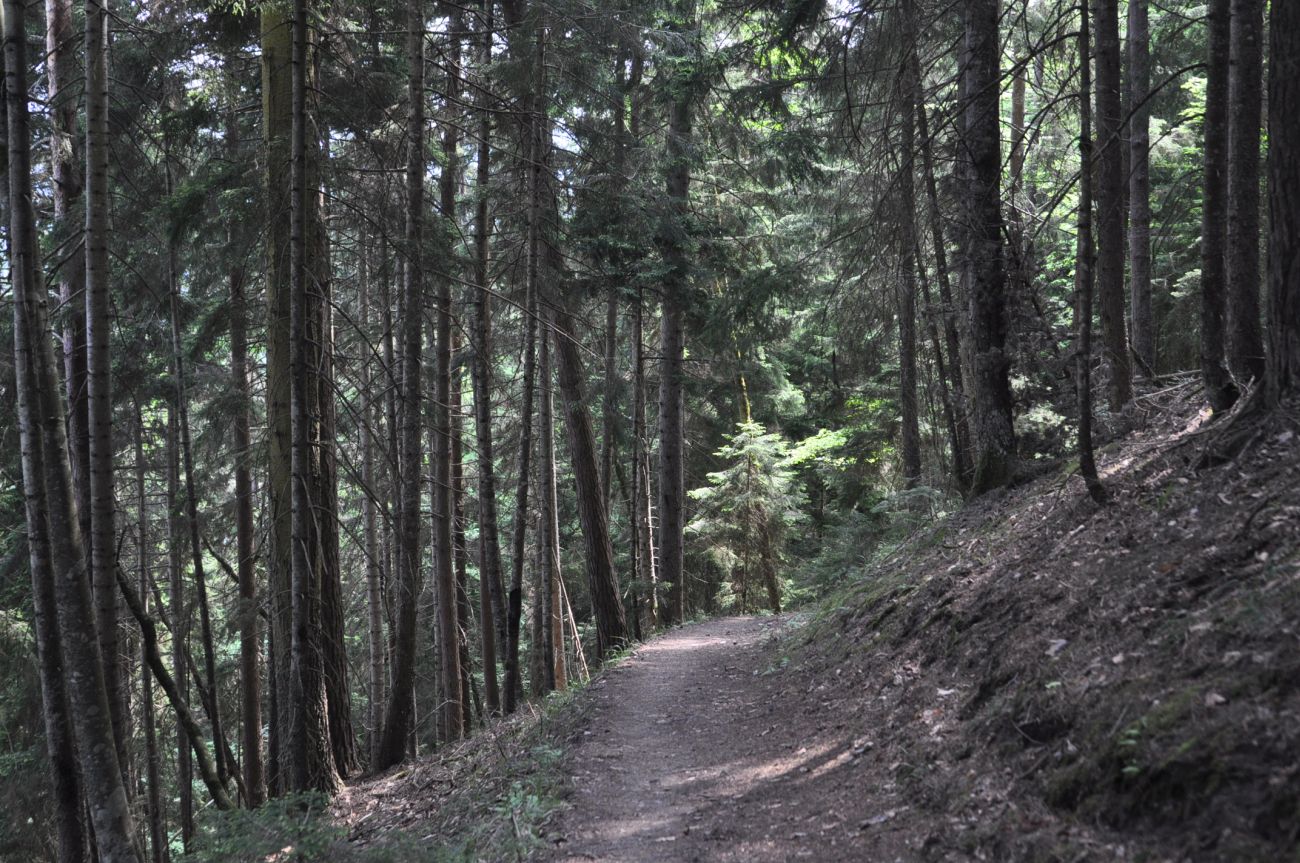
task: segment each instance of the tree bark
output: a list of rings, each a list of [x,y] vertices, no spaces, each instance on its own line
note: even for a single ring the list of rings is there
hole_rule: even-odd
[[[1096,277],[1099,312],[1109,378],[1108,395],[1111,410],[1117,412],[1132,399],[1132,374],[1125,323],[1124,302],[1124,184],[1120,73],[1121,67],[1117,0],[1091,0],[1096,31],[1095,61],[1096,67],[1096,132],[1099,151],[1096,161],[1097,255]]]
[[[147,649],[142,643],[140,657],[141,708],[145,748],[146,813],[149,824],[149,847],[151,863],[164,863],[167,851],[163,814],[160,762],[152,684],[153,680],[149,665]],[[143,446],[144,422],[138,397],[134,404],[134,437],[137,516],[137,570],[139,589],[144,609],[147,615],[151,586],[148,547],[148,500],[146,490],[146,465]]]
[[[182,564],[184,541],[179,510],[180,488],[180,459],[175,406],[169,402],[167,408],[167,508],[168,534],[167,538],[169,601],[173,623],[171,661],[179,696],[183,700],[189,699],[189,681],[185,660],[191,615],[185,597]],[[179,814],[183,850],[188,851],[194,832],[193,785],[193,759],[185,726],[178,721],[175,728]]]
[[[1231,0],[1210,0],[1207,13],[1209,49],[1204,122],[1204,162],[1201,247],[1200,362],[1208,403],[1217,414],[1232,407],[1239,395],[1224,363],[1226,343],[1225,318],[1227,297],[1226,270],[1227,213],[1229,137],[1228,116],[1231,16]]]
[[[662,612],[666,624],[681,622],[685,618],[687,599],[684,565],[685,452],[684,441],[684,313],[690,275],[689,270],[687,225],[690,203],[692,128],[692,108],[689,82],[679,72],[669,107],[666,143],[666,187],[669,215],[661,229],[661,242],[665,264],[661,326],[661,368],[659,398],[659,534],[660,578],[669,584],[669,599]],[[696,25],[695,0],[678,0],[670,27],[684,47]],[[681,47],[682,60],[688,60],[689,49]]]
[[[1148,0],[1129,0],[1127,42],[1129,62],[1128,86],[1131,115],[1129,119],[1129,229],[1130,309],[1132,346],[1140,367],[1147,375],[1155,372],[1157,362],[1155,328],[1152,306],[1152,285],[1150,143],[1150,69]]]
[[[1079,183],[1074,319],[1078,342],[1076,348],[1076,383],[1079,412],[1077,449],[1081,474],[1091,497],[1098,503],[1105,501],[1106,493],[1098,477],[1092,438],[1093,413],[1091,384],[1092,342],[1092,306],[1094,283],[1094,244],[1092,230],[1093,153],[1091,104],[1092,94],[1090,61],[1091,43],[1088,9],[1080,5],[1081,24],[1078,38],[1080,74],[1079,108],[1080,118],[1079,148],[1081,169]]]
[[[265,783],[261,741],[262,737],[260,644],[257,587],[254,552],[254,506],[252,484],[252,446],[248,368],[247,323],[247,302],[245,290],[245,274],[242,267],[234,266],[229,273],[231,300],[231,349],[232,383],[238,402],[234,419],[237,575],[239,588],[240,678],[243,762],[242,771],[248,792],[247,807],[256,808],[265,801]]]
[[[420,314],[410,313],[402,317],[402,397],[398,481],[400,485],[400,511],[396,625],[391,687],[385,710],[384,727],[375,769],[380,771],[403,760],[413,721],[417,607],[421,585],[419,524],[421,452],[420,441],[420,420],[422,331]],[[409,6],[407,43],[409,69],[407,130],[406,205],[404,302],[408,311],[423,307],[423,290],[424,124],[424,4],[418,0]]]
[[[474,400],[478,479],[479,561],[482,628],[482,645],[485,689],[489,712],[496,713],[502,708],[497,673],[497,657],[506,653],[506,612],[499,530],[492,422],[492,299],[489,278],[491,222],[489,207],[489,185],[491,177],[491,142],[492,128],[489,96],[484,88],[478,97],[480,110],[475,192],[476,196],[474,245],[475,249],[475,304],[473,350],[471,373]],[[492,61],[492,3],[486,3],[487,8],[483,26],[480,67],[487,69]]]
[[[1012,422],[1013,402],[1009,379],[1010,359],[1006,351],[1007,321],[999,182],[1001,170],[998,101],[998,0],[974,0],[965,7],[966,54],[963,145],[968,163],[967,211],[969,291],[974,406],[973,431],[975,454],[972,492],[978,495],[1009,483],[1015,471],[1015,442]]]
[[[1268,162],[1268,198],[1270,219],[1268,269],[1269,359],[1264,390],[1267,404],[1274,406],[1300,391],[1300,129],[1295,121],[1300,115],[1300,6],[1293,2],[1272,2],[1270,6],[1270,37],[1268,112],[1269,149]]]
[[[452,318],[451,273],[438,278],[436,324],[435,383],[433,411],[434,439],[433,465],[434,483],[432,508],[433,514],[434,578],[439,618],[439,662],[443,691],[441,706],[441,739],[454,740],[464,735],[460,679],[460,659],[456,607],[456,583],[453,559],[452,427],[450,411],[452,366]],[[457,126],[452,107],[459,91],[460,17],[454,13],[449,26],[451,34],[447,83],[448,115],[442,142],[444,157],[439,183],[442,214],[449,222],[455,218],[455,209]]]
[[[139,863],[131,815],[117,755],[102,662],[94,627],[94,609],[73,484],[64,412],[52,344],[48,338],[48,301],[43,281],[38,277],[40,257],[32,199],[25,7],[16,0],[5,0],[3,22],[8,148],[9,216],[9,274],[13,290],[15,363],[30,556],[34,592],[55,603],[64,678],[87,807],[99,857],[105,863]]]
[[[1239,381],[1262,380],[1265,372],[1265,354],[1260,315],[1260,143],[1262,98],[1263,0],[1231,0],[1229,157],[1226,270],[1229,366]]]
[[[911,489],[920,483],[922,469],[921,460],[917,389],[916,290],[916,230],[914,210],[915,128],[914,96],[920,85],[910,79],[913,69],[910,54],[905,56],[902,64],[900,85],[902,162],[897,185],[900,241],[900,278],[896,291],[899,338],[899,394],[902,426],[901,441],[904,482]],[[914,34],[913,10],[909,2],[903,8],[905,33]]]

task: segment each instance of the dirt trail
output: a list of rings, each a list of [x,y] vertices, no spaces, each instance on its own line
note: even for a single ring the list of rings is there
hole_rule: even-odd
[[[857,768],[862,760],[844,723],[816,721],[819,694],[791,693],[787,676],[767,673],[781,658],[763,645],[789,622],[787,617],[717,619],[678,629],[640,648],[633,657],[593,685],[593,709],[567,762],[574,788],[570,807],[550,830],[557,861],[748,861],[894,859],[894,854],[870,838],[870,814],[861,812],[864,797]]]

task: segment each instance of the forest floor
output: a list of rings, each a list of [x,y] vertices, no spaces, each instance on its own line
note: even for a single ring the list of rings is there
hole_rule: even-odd
[[[1289,412],[1252,426],[1250,447],[1227,462],[1202,467],[1222,438],[1185,386],[1139,400],[1132,431],[1102,447],[1098,458],[1111,501],[1092,504],[1071,464],[1048,465],[1012,489],[988,497],[849,568],[837,593],[811,612],[793,616],[720,619],[679,628],[641,646],[576,692],[551,698],[543,712],[510,720],[458,748],[348,789],[336,810],[357,843],[405,831],[427,844],[459,848],[445,860],[641,861],[1252,861],[1300,860],[1300,413]]]

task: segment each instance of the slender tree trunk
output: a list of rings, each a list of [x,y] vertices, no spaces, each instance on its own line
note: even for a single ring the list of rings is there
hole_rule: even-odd
[[[1260,316],[1260,143],[1262,99],[1263,0],[1231,0],[1231,61],[1229,92],[1230,112],[1226,274],[1228,301],[1226,306],[1229,329],[1228,355],[1232,372],[1239,381],[1262,380],[1265,372],[1265,355]]]
[[[460,659],[456,613],[456,583],[453,562],[452,425],[450,412],[452,318],[451,278],[449,274],[438,278],[436,327],[435,382],[433,417],[435,442],[433,455],[434,485],[432,506],[434,521],[433,539],[439,639],[439,662],[443,691],[441,706],[441,738],[454,741],[464,735],[460,694]],[[449,108],[442,144],[445,161],[440,178],[440,202],[444,219],[455,220],[457,124],[452,106],[459,92],[460,16],[454,13],[449,27],[451,34],[447,88]]]
[[[633,459],[630,497],[632,506],[631,529],[633,560],[634,596],[642,595],[644,622],[638,621],[636,625],[652,631],[657,625],[658,606],[655,561],[653,547],[653,531],[650,521],[651,499],[646,441],[646,401],[643,318],[644,306],[642,289],[638,288],[633,320]]]
[[[204,706],[210,721],[218,774],[222,782],[226,781],[229,771],[220,744],[223,739],[215,665],[215,653],[198,518],[197,494],[188,413],[188,395],[179,315],[180,289],[176,273],[175,248],[168,249],[168,264],[175,397],[185,493],[185,512],[193,573],[200,617],[200,633],[203,649],[205,678],[200,691],[206,693],[208,701]]]
[[[398,475],[401,495],[397,591],[397,615],[392,664],[392,684],[385,708],[384,727],[375,768],[380,771],[403,760],[413,723],[417,609],[421,583],[419,518],[421,453],[420,440],[420,404],[422,335],[420,314],[408,314],[402,318],[402,402]],[[407,41],[409,64],[407,133],[405,273],[404,300],[407,309],[422,309],[424,261],[422,253],[425,161],[424,156],[424,4],[418,0],[409,6]]]
[[[943,317],[943,329],[949,360],[948,364],[956,424],[954,451],[954,464],[957,482],[960,488],[968,488],[972,478],[972,469],[970,465],[971,449],[967,419],[968,409],[963,371],[961,343],[957,323],[957,305],[953,297],[939,200],[931,139],[917,53],[912,51],[912,77],[918,88],[915,98],[917,117],[916,127],[930,221],[930,232],[940,304]]]
[[[191,615],[185,599],[182,564],[184,542],[180,522],[180,460],[175,407],[169,403],[167,410],[167,496],[169,600],[172,623],[172,646],[171,665],[180,700],[187,701],[189,696],[189,681],[185,660]],[[175,730],[179,815],[183,850],[188,851],[194,834],[193,784],[193,758],[185,725],[178,720]]]
[[[217,762],[202,741],[202,730],[185,700],[181,697],[177,682],[168,671],[159,650],[156,626],[145,610],[143,602],[120,570],[116,574],[117,582],[128,607],[140,626],[146,661],[171,704],[179,723],[186,728],[186,736],[199,768],[200,775],[218,809],[227,810],[235,808],[235,803],[226,792],[224,780],[218,774]]]
[[[1097,292],[1102,333],[1109,376],[1108,393],[1111,411],[1118,411],[1132,399],[1132,375],[1125,324],[1124,303],[1124,187],[1120,75],[1119,0],[1092,0],[1096,32],[1096,123],[1099,152],[1097,159]]]
[[[52,583],[47,579],[37,585],[33,566],[33,622],[42,695],[43,720],[55,808],[58,863],[79,863],[87,859],[86,827],[71,719],[69,713]],[[50,169],[56,229],[64,244],[72,243],[70,219],[80,197],[82,180],[77,167],[76,142],[77,111],[76,88],[70,85],[75,74],[71,0],[46,0],[46,84],[50,108]],[[87,443],[88,421],[84,396],[85,370],[84,322],[74,313],[81,308],[84,270],[75,251],[59,275],[60,304],[71,310],[63,336],[63,357],[69,404],[69,433]],[[79,445],[73,461],[74,484],[83,505],[88,494],[88,447]],[[42,536],[32,535],[30,513],[28,543],[48,544],[48,523],[43,514],[37,523]],[[0,100],[0,135],[4,136],[0,149],[8,153],[7,100]],[[9,213],[9,177],[0,182],[0,212]],[[22,462],[26,471],[28,452],[24,445]],[[89,507],[83,509],[82,520],[89,516]]]
[[[1237,400],[1238,392],[1230,377],[1224,362],[1226,342],[1225,322],[1227,295],[1226,266],[1229,129],[1228,107],[1230,60],[1231,0],[1210,0],[1207,13],[1209,49],[1204,123],[1204,163],[1201,252],[1201,279],[1200,360],[1207,400],[1216,413],[1228,410]]]
[[[475,304],[473,354],[471,368],[474,399],[478,478],[479,561],[485,689],[489,712],[499,713],[501,705],[496,666],[498,653],[505,655],[507,629],[497,503],[492,422],[492,316],[489,277],[491,224],[488,190],[491,177],[491,140],[492,130],[490,102],[485,88],[479,94],[479,140],[477,156],[475,230]],[[485,3],[481,53],[481,68],[489,69],[492,59],[492,3]]]
[[[915,113],[912,99],[920,86],[909,78],[913,69],[908,55],[903,62],[900,99],[902,107],[901,128],[903,157],[897,186],[900,242],[900,278],[897,290],[897,309],[899,332],[899,392],[902,426],[901,442],[904,480],[909,489],[920,483],[922,468],[921,461],[917,390],[916,291],[916,232],[914,204]],[[915,33],[911,3],[903,7],[906,33]],[[780,593],[771,591],[778,606]]]
[[[385,677],[385,648],[383,626],[382,570],[380,556],[375,495],[376,487],[373,428],[376,424],[377,412],[374,407],[370,355],[363,355],[361,366],[361,381],[366,400],[361,426],[362,479],[365,491],[362,501],[366,582],[369,660],[367,686],[368,696],[369,764],[374,765],[378,759],[384,699]],[[369,338],[369,249],[363,232],[360,265],[360,324],[362,332]]]
[[[1130,305],[1132,346],[1140,367],[1147,375],[1155,372],[1157,360],[1151,289],[1152,285],[1150,143],[1150,69],[1148,0],[1129,0],[1127,38],[1129,62],[1128,83],[1131,110],[1129,140],[1129,231]]]
[[[528,500],[531,464],[533,409],[536,368],[536,347],[540,262],[540,232],[542,183],[542,148],[539,138],[540,123],[536,116],[545,69],[545,35],[538,26],[533,60],[535,72],[535,91],[531,96],[533,109],[524,131],[528,158],[526,171],[528,200],[526,284],[522,386],[515,516],[512,532],[512,571],[508,603],[504,690],[504,710],[508,715],[516,709],[522,686],[519,651],[525,545],[528,517]]]
[[[118,633],[117,592],[115,583],[116,545],[113,462],[108,241],[108,88],[107,65],[108,37],[106,0],[87,0],[85,7],[86,104],[85,285],[85,322],[87,349],[87,395],[89,422],[90,556],[91,580],[95,603],[97,629],[117,753],[125,779],[128,761],[126,742],[127,714]]]
[[[463,373],[458,364],[452,371],[449,406],[451,437],[452,546],[456,593],[456,633],[458,649],[462,735],[467,736],[471,733],[474,701],[473,675],[469,639],[472,617],[468,591],[466,521],[466,488],[464,468]],[[454,329],[452,343],[453,356],[459,355],[463,349],[459,331]]]
[[[166,835],[164,829],[160,763],[151,672],[148,663],[147,652],[142,643],[140,661],[141,707],[145,749],[146,815],[148,819],[150,858],[153,863],[164,863],[167,855]],[[146,466],[143,441],[144,431],[143,417],[138,398],[134,401],[134,442],[137,518],[137,576],[144,609],[147,614],[152,582],[149,569],[148,502],[146,491]]]
[[[239,402],[234,419],[237,575],[239,590],[240,674],[243,761],[242,770],[248,794],[247,805],[253,809],[265,802],[265,783],[261,744],[262,732],[259,610],[254,552],[254,518],[252,480],[252,439],[250,427],[250,398],[248,374],[247,315],[244,271],[239,267],[233,267],[229,275],[230,291],[232,383]]]
[[[1079,97],[1080,127],[1079,147],[1081,168],[1079,187],[1074,325],[1078,340],[1076,348],[1076,383],[1079,412],[1078,435],[1078,451],[1080,470],[1091,497],[1099,504],[1106,499],[1106,493],[1098,477],[1092,438],[1092,394],[1091,390],[1093,269],[1094,249],[1092,230],[1092,201],[1093,173],[1091,169],[1093,154],[1091,103],[1091,43],[1088,8],[1080,3],[1081,25],[1079,35],[1080,92]]]
[[[94,609],[73,484],[63,406],[52,345],[48,338],[48,300],[43,281],[38,277],[40,257],[32,199],[30,137],[28,102],[25,7],[14,0],[5,0],[3,17],[9,180],[9,274],[13,290],[15,363],[31,569],[34,589],[43,608],[53,596],[65,680],[85,798],[100,860],[104,863],[138,863],[141,858],[134,844],[134,829],[115,744],[101,655],[95,633]]]
[[[1268,108],[1269,153],[1268,158],[1268,199],[1270,219],[1268,274],[1269,353],[1264,392],[1267,405],[1276,406],[1284,399],[1300,391],[1300,132],[1295,119],[1300,116],[1300,4],[1274,1],[1270,6],[1269,36],[1270,40]]]
[[[966,6],[966,61],[963,147],[968,161],[969,179],[967,210],[969,289],[974,408],[973,436],[975,452],[972,492],[977,495],[1009,483],[1015,471],[1015,442],[1012,421],[1013,403],[1009,378],[1011,361],[1007,351],[1006,275],[1003,264],[1002,219],[999,194],[1000,154],[998,99],[998,0],[974,0]]]
[[[541,508],[541,563],[538,582],[541,589],[537,597],[537,615],[539,623],[542,680],[540,688],[542,694],[555,690],[558,682],[557,668],[562,666],[562,660],[557,663],[557,652],[562,651],[562,638],[557,645],[552,622],[559,611],[557,597],[561,565],[559,543],[558,498],[556,471],[553,383],[549,338],[543,337],[539,346],[540,386],[539,492]]]
[[[690,203],[690,153],[692,145],[692,102],[689,82],[678,76],[668,111],[666,187],[671,221],[663,227],[666,271],[663,280],[663,307],[661,321],[661,370],[659,400],[659,528],[660,578],[669,584],[669,600],[662,614],[669,625],[685,619],[687,592],[684,567],[685,450],[684,445],[684,320],[686,296],[690,279],[686,232]],[[683,44],[691,44],[696,26],[695,0],[677,0],[672,27]]]
[[[583,375],[572,316],[566,309],[556,308],[553,312],[558,381],[564,404],[565,422],[586,556],[587,582],[597,628],[596,651],[600,658],[624,645],[629,636],[615,568],[606,510],[601,501],[596,445],[583,388]]]

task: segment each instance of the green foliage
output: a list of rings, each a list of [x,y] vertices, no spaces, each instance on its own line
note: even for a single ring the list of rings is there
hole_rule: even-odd
[[[756,606],[752,594],[767,589],[770,603],[772,596],[780,597],[781,568],[789,529],[805,519],[800,508],[804,499],[791,468],[789,444],[777,433],[769,433],[754,422],[740,423],[717,454],[727,466],[708,475],[710,485],[692,490],[688,495],[700,504],[698,515],[688,526],[688,532],[699,540],[716,567],[726,574],[720,606],[746,612]]]

